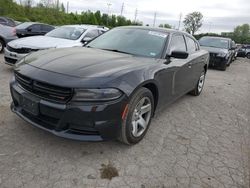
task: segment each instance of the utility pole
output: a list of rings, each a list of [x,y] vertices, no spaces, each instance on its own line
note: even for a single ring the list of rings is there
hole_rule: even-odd
[[[157,14],[155,11],[154,16],[153,27],[155,27],[156,22],[156,18]]]
[[[210,33],[212,24],[212,22],[209,22],[209,28],[208,33]]]
[[[121,11],[120,16],[123,16],[124,6],[125,6],[124,3],[124,1],[121,8]]]
[[[134,21],[136,24],[138,13],[138,9],[136,7],[135,14]]]
[[[182,13],[180,13],[179,21],[178,26],[178,30],[180,30],[180,28],[182,17]]]
[[[69,12],[69,1],[67,1],[67,15]]]
[[[110,10],[110,6],[112,6],[112,4],[111,3],[107,3],[108,8],[107,19],[107,25],[108,27],[109,18]]]

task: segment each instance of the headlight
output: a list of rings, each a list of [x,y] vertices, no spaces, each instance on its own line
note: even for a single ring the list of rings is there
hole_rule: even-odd
[[[122,93],[120,90],[111,88],[107,88],[109,89],[75,89],[75,94],[72,100],[75,101],[107,101],[117,99],[120,97],[121,97]]]
[[[21,65],[25,63],[25,57],[24,57],[19,60],[14,64],[14,68],[17,68]]]
[[[223,57],[223,58],[227,55],[224,53],[220,53],[216,55],[218,56],[216,57]]]

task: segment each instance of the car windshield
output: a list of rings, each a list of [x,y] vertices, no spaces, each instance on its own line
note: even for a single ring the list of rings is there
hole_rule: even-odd
[[[50,32],[46,34],[46,36],[58,38],[73,40],[75,40],[79,39],[82,34],[86,31],[86,29],[77,27],[60,27],[56,29],[55,29]]]
[[[30,26],[34,24],[35,23],[25,22],[21,24],[20,23],[17,27],[16,25],[16,29],[25,29]]]
[[[97,38],[88,44],[87,47],[97,48],[100,49],[124,53],[141,56],[156,58],[160,58],[163,50],[166,39],[168,35],[167,33],[145,29],[131,28],[115,28],[117,29],[113,29]]]
[[[229,41],[225,39],[215,38],[201,38],[199,41],[200,45],[203,46],[210,47],[221,48],[228,49],[229,47]]]

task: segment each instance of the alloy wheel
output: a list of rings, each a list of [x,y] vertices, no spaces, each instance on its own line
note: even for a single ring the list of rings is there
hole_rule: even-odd
[[[202,91],[204,84],[205,80],[205,76],[204,72],[203,72],[200,77],[199,79],[198,86],[198,92],[200,93]]]
[[[1,41],[0,42],[0,51],[1,53],[3,49],[3,45]]]
[[[135,137],[140,137],[145,131],[146,130],[150,120],[151,116],[152,105],[150,99],[147,97],[143,97],[137,104],[133,113],[132,120],[132,135]]]

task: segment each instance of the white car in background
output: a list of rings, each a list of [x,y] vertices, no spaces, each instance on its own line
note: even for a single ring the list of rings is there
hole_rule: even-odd
[[[7,44],[5,49],[4,56],[6,64],[13,65],[19,60],[28,54],[35,51],[52,48],[62,48],[82,46],[93,39],[102,34],[108,30],[108,28],[102,26],[86,25],[66,25],[57,28],[51,31],[44,36],[36,36],[23,38],[12,41]]]

